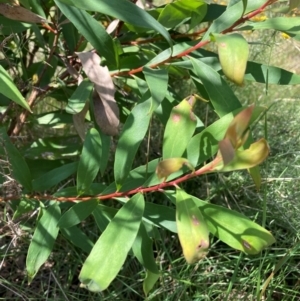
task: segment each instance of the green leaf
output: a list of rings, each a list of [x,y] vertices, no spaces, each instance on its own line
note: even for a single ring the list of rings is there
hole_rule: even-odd
[[[34,122],[38,123],[37,124],[53,128],[61,128],[62,125],[68,124],[72,124],[72,116],[63,111],[59,110],[56,111],[43,113],[35,116],[36,118]]]
[[[77,190],[79,195],[83,194],[88,191],[93,181],[97,175],[99,171],[101,162],[101,138],[99,132],[95,128],[91,128],[86,135],[84,143],[82,152],[78,166],[77,179]]]
[[[167,40],[170,45],[172,45],[172,41],[170,36],[165,28],[160,24],[148,13],[129,1],[111,0],[103,0],[99,2],[92,0],[87,0],[83,1],[79,0],[63,0],[64,3],[69,4],[71,2],[77,7],[84,10],[91,11],[96,11],[101,13],[107,15],[111,16],[133,25],[145,28],[153,29],[159,33]]]
[[[135,106],[132,110],[125,123],[117,145],[116,154],[115,153],[114,172],[115,180],[118,190],[120,189],[123,183],[131,170],[132,164],[139,146],[142,141],[146,135],[151,117],[150,111],[152,103],[152,99],[149,92],[143,95],[141,102]]]
[[[300,21],[300,17],[275,17],[266,20],[262,22],[252,22],[248,21],[246,25],[239,28],[239,30],[260,30],[271,29],[284,32],[296,34],[299,33],[300,28],[299,27]]]
[[[152,97],[152,103],[150,111],[150,113],[153,113],[161,103],[165,97],[166,94],[168,89],[168,71],[164,69],[152,69],[144,66],[143,71],[148,86]]]
[[[216,34],[212,35],[213,39],[217,44],[219,57],[222,69],[227,78],[232,81],[238,85],[243,85],[245,71],[249,54],[249,47],[247,42],[243,36],[237,33],[225,34],[227,35]]]
[[[210,98],[210,100],[218,115],[221,117],[228,113],[237,109],[241,107],[241,105],[238,99],[235,95],[232,90],[221,76],[216,71],[206,64],[200,61],[193,58],[189,58],[192,62],[193,66],[193,72],[198,76],[205,88]]]
[[[135,240],[132,246],[132,249],[134,254],[137,258],[139,262],[143,265],[143,267],[152,272],[158,274],[159,272],[158,268],[155,261],[153,251],[153,243],[149,236],[143,223],[142,224],[141,222],[140,227]]]
[[[245,12],[246,13],[248,13],[255,10],[259,8],[264,4],[267,2],[264,0],[248,0],[247,2],[247,6]]]
[[[79,154],[79,150],[81,142],[78,136],[64,136],[62,137],[56,137],[40,138],[33,142],[25,151],[24,156],[28,159],[36,160],[39,159],[46,159],[50,160],[63,159],[69,158],[73,156],[77,156]]]
[[[54,186],[58,184],[62,181],[69,177],[76,172],[78,164],[77,162],[72,162],[51,170],[38,178],[33,180],[32,182],[33,188],[35,191],[44,191],[54,187]]]
[[[59,231],[57,224],[60,217],[60,208],[57,202],[50,206],[44,211],[42,216],[38,222],[32,238],[29,247],[26,259],[26,267],[29,279],[30,283],[37,273],[40,267],[45,263],[49,256],[52,250],[57,236]]]
[[[156,273],[152,273],[151,271],[147,270],[146,272],[146,276],[143,283],[143,290],[146,296],[148,294],[152,289],[159,278],[160,275]]]
[[[159,271],[154,258],[153,249],[153,243],[149,236],[143,223],[141,223],[137,236],[132,246],[133,253],[146,270],[146,276],[143,283],[143,288],[146,296],[153,287],[159,278]]]
[[[278,67],[261,64],[254,62],[248,61],[244,79],[246,80],[259,82],[260,83],[264,83],[280,85],[295,85],[300,84],[300,75],[294,73]]]
[[[189,195],[183,190],[177,188],[176,195],[176,221],[179,239],[182,247],[184,256],[188,264],[192,264],[200,260],[206,256],[209,246],[209,232],[207,227],[206,222],[201,212],[190,195]]]
[[[8,158],[8,160],[11,165],[12,172],[13,178],[17,180],[21,185],[25,187],[27,191],[32,191],[32,182],[31,184],[32,178],[31,173],[27,164],[24,158],[17,149],[11,141],[9,137],[6,132],[6,130],[4,127],[0,127],[0,145],[3,150],[5,150],[5,154]]]
[[[73,186],[68,186],[70,187],[63,188],[53,194],[53,196],[58,197],[75,197],[73,196],[77,195],[77,187]],[[104,184],[100,183],[93,183],[87,193],[87,195],[97,195],[103,192],[103,191],[106,187]]]
[[[0,16],[0,24],[2,25],[1,28],[0,33],[4,35],[16,34],[25,31],[33,26],[32,24],[26,23],[22,23],[18,21],[13,21],[15,20],[8,19],[2,16]]]
[[[197,123],[196,118],[192,110],[193,103],[191,103],[193,96],[188,100],[184,99],[176,106],[172,110],[164,132],[163,151],[163,157],[164,159],[176,157],[181,157],[186,149],[189,142],[195,131]]]
[[[98,200],[96,199],[91,199],[93,200],[85,201],[80,201],[79,203],[75,204],[70,208],[62,215],[58,223],[58,227],[62,229],[63,228],[69,228],[78,224],[88,217],[94,210],[97,206],[98,204]]]
[[[91,44],[97,51],[101,56],[105,57],[107,61],[113,65],[117,66],[118,55],[117,55],[115,46],[114,42],[112,38],[106,31],[104,27],[89,14],[85,11],[72,6],[65,5],[61,1],[55,0],[56,4],[62,12],[74,25],[79,31]]]
[[[94,209],[93,214],[95,220],[98,227],[101,232],[103,233],[107,226],[116,214],[117,214],[118,210],[119,209],[117,209],[100,204]]]
[[[170,231],[174,233],[177,233],[176,220],[176,214],[174,209],[169,206],[160,205],[148,202],[146,202],[145,206],[144,217],[147,221],[148,223],[149,221],[153,224],[158,227],[161,227]]]
[[[17,208],[14,212],[13,219],[14,220],[26,213],[31,212],[32,212],[39,207],[39,203],[36,200],[32,199],[22,198],[17,206]]]
[[[12,79],[5,69],[0,65],[0,93],[12,100],[27,110],[31,112],[32,112],[27,102],[18,89],[15,85]]]
[[[224,13],[214,20],[212,24],[206,32],[202,40],[203,41],[208,40],[211,33],[219,33],[227,29],[231,26],[239,19],[240,19],[245,10],[243,1],[240,1],[227,8]]]
[[[65,18],[61,18],[60,20],[62,23],[61,27],[62,32],[64,40],[66,44],[67,48],[70,52],[70,53],[74,53],[74,52],[79,50],[75,48],[77,47],[80,37],[80,35],[76,27],[70,22],[63,24],[62,24],[65,20],[68,20]]]
[[[201,210],[207,224],[210,232],[232,248],[239,250],[252,255],[257,254],[267,247],[275,242],[275,239],[270,232],[241,214],[235,211],[216,205],[205,202],[195,197],[190,196]]]
[[[169,28],[173,28],[181,24],[185,21],[192,19],[192,24],[189,29],[191,29],[202,21],[207,11],[207,5],[204,1],[192,0],[187,1],[183,0],[179,0],[168,4],[161,10],[158,20],[164,27]]]
[[[68,100],[68,103],[66,107],[66,112],[70,114],[75,114],[80,113],[83,109],[87,100],[88,100],[91,94],[93,87],[93,83],[88,80],[83,80],[76,89],[72,95]]]
[[[144,198],[142,194],[138,194],[133,197],[119,210],[100,237],[96,243],[88,257],[84,263],[79,276],[82,285],[91,291],[98,292],[105,290],[116,276],[124,263],[127,255],[133,244],[138,232],[142,218],[144,209]]]
[[[60,230],[65,238],[70,241],[73,245],[79,248],[86,253],[89,254],[92,249],[94,245],[92,241],[89,238],[82,230],[75,226],[68,228],[61,228]]]

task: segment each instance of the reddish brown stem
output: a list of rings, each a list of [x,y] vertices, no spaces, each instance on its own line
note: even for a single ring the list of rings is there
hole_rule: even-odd
[[[177,187],[179,184],[188,180],[213,171],[215,166],[218,164],[221,159],[220,157],[216,157],[212,162],[204,166],[198,170],[192,173],[187,174],[174,180],[167,182],[163,182],[159,184],[149,187],[145,187],[141,186],[131,190],[123,192],[114,192],[109,194],[103,195],[80,197],[56,197],[52,195],[31,195],[25,196],[30,199],[43,200],[54,200],[62,202],[67,201],[73,202],[74,201],[88,201],[92,199],[97,199],[103,201],[103,200],[112,199],[123,197],[128,197],[137,193],[146,193],[158,191],[162,191],[164,188],[171,187]],[[0,202],[1,201],[15,200],[21,198],[18,196],[11,196],[7,198],[0,198]]]

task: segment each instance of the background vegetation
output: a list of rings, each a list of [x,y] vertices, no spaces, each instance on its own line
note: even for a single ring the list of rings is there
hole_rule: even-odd
[[[285,86],[245,81],[244,86],[239,87],[227,81],[243,105],[254,104],[270,108],[252,130],[254,138],[266,137],[271,148],[270,157],[261,165],[262,185],[258,193],[247,171],[206,175],[181,184],[186,191],[204,200],[236,210],[269,229],[276,239],[275,243],[258,255],[250,256],[232,249],[215,237],[211,237],[210,253],[204,259],[193,265],[188,265],[182,255],[182,251],[177,235],[161,228],[157,237],[153,237],[155,260],[161,272],[158,282],[146,298],[142,287],[145,271],[135,257],[130,253],[122,269],[108,289],[100,293],[93,293],[80,287],[78,276],[88,252],[70,242],[65,235],[59,234],[50,256],[29,285],[25,265],[27,253],[40,213],[40,207],[49,205],[47,198],[43,199],[43,194],[52,195],[56,192],[76,185],[76,175],[71,175],[46,188],[39,193],[41,204],[35,199],[26,197],[23,189],[14,178],[9,158],[4,143],[0,154],[1,190],[2,200],[0,204],[1,224],[0,251],[0,299],[5,300],[202,300],[300,300],[300,251],[299,236],[300,224],[299,181],[300,151],[299,118],[300,110],[299,97],[299,86],[289,85]],[[77,160],[82,144],[72,122],[72,116],[64,113],[72,94],[76,88],[76,79],[67,76],[66,66],[54,55],[56,63],[47,61],[54,42],[54,33],[35,24],[31,30],[16,32],[16,27],[9,35],[2,26],[1,45],[1,64],[11,75],[17,88],[27,100],[34,88],[50,87],[49,92],[36,99],[32,108],[34,114],[27,116],[20,132],[12,134],[23,111],[20,106],[2,97],[0,103],[2,125],[11,135],[11,139],[25,159],[36,180],[46,172]],[[277,66],[299,74],[300,70],[298,41],[278,31],[264,30],[243,33],[250,45],[250,61]],[[153,117],[149,142],[145,137],[136,156],[134,167],[161,156],[161,146],[163,138],[163,127],[157,117]],[[118,88],[117,99],[121,112],[121,123],[124,123],[132,104],[140,97],[127,82],[119,78],[114,82]],[[169,80],[177,102],[193,93],[200,93],[191,80],[175,73]],[[51,7],[46,17],[55,19],[57,15],[53,1],[20,1],[23,6],[29,7],[40,16],[39,4],[45,11]],[[114,153],[117,146],[117,138],[113,138],[107,170],[103,176],[98,175],[95,182],[105,185],[114,181],[113,167]],[[218,119],[208,103],[199,102],[194,111],[206,126]],[[79,224],[89,239],[95,242],[101,232],[93,217],[89,216]],[[264,15],[270,18],[283,15],[277,10],[287,3],[276,3],[259,16],[262,23]],[[170,202],[160,193],[147,194],[147,201],[170,206]],[[138,58],[143,62],[150,58],[149,52],[165,43],[159,40],[145,50],[144,61],[142,54]],[[104,15],[92,13],[93,17],[106,26],[111,20]],[[67,55],[62,37],[57,43],[57,54]],[[62,111],[60,122],[49,118],[48,112]],[[120,204],[113,200],[108,200],[103,203],[112,208],[120,208]],[[82,46],[80,51],[93,48],[79,35]],[[297,9],[284,16],[297,19]],[[45,45],[38,45],[39,32],[43,35]],[[175,33],[184,33],[188,30],[183,24]],[[63,30],[77,30],[69,22]],[[69,209],[70,203],[61,203],[62,210]],[[210,43],[205,50],[217,51]],[[153,5],[164,5],[166,1],[162,1]],[[45,83],[40,75],[44,72]],[[73,66],[78,67],[77,62],[72,62]],[[223,0],[222,5],[229,4]]]

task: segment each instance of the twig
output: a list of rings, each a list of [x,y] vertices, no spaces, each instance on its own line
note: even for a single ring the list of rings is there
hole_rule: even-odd
[[[103,195],[100,194],[96,196],[70,197],[56,197],[52,195],[46,195],[48,194],[40,195],[37,194],[33,195],[26,195],[25,197],[29,199],[34,199],[39,201],[42,200],[55,200],[61,202],[68,201],[72,202],[77,201],[88,201],[92,199],[97,199],[103,201],[103,200],[112,199],[123,197],[127,197],[139,193],[143,193],[141,194],[152,192],[161,191],[165,188],[170,187],[177,187],[179,183],[185,182],[188,180],[210,172],[214,169],[215,165],[218,164],[221,159],[220,157],[216,157],[211,163],[204,166],[196,171],[192,173],[187,174],[174,180],[167,182],[163,182],[150,187],[146,187],[141,186],[131,190],[123,192],[119,192],[117,191],[109,194]],[[16,195],[14,196],[4,197],[0,197],[0,201],[6,201],[18,199],[21,197]]]

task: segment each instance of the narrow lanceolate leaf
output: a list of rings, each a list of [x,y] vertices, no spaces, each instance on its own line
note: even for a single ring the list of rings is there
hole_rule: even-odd
[[[77,168],[78,164],[77,162],[72,162],[53,169],[45,173],[32,181],[33,189],[33,190],[42,192],[53,187],[58,184],[72,175],[76,173]]]
[[[182,22],[192,18],[190,29],[192,29],[195,25],[200,23],[206,14],[207,10],[207,5],[204,1],[192,0],[187,1],[183,0],[180,0],[175,2],[167,4],[161,11],[159,16],[158,21],[162,24],[167,28],[172,28],[182,24]]]
[[[98,132],[95,128],[91,128],[87,134],[84,143],[79,163],[78,167],[77,178],[77,190],[79,195],[80,195],[88,191],[93,181],[99,172],[101,159],[101,138]]]
[[[208,40],[211,33],[219,33],[228,28],[233,24],[239,19],[240,19],[245,10],[245,7],[243,1],[239,1],[226,9],[218,18],[214,20],[212,24],[209,28],[207,32],[205,34],[202,40]],[[251,2],[255,1],[256,0],[252,0]]]
[[[244,26],[238,29],[241,30],[254,30],[263,29],[261,30],[270,29],[275,30],[282,31],[293,34],[298,34],[299,30],[299,27],[300,17],[292,17],[294,18],[288,17],[278,17],[274,18],[271,18],[262,22],[249,22]]]
[[[275,239],[271,233],[256,223],[252,221],[243,215],[235,211],[200,200],[195,197],[191,196],[195,203],[200,208],[211,233],[216,236],[222,241],[233,248],[252,255],[257,254],[267,247],[275,242]]]
[[[247,42],[243,36],[239,34],[235,33],[234,33],[224,35],[220,34],[213,34],[212,39],[216,41],[217,44],[219,57],[223,72],[228,79],[239,85],[243,84],[246,67],[249,54],[249,47]]]
[[[119,109],[116,102],[114,97],[115,91],[115,87],[110,75],[108,68],[100,66],[101,59],[96,53],[88,52],[83,53],[77,53],[78,56],[82,63],[83,69],[88,77],[95,85],[95,90],[93,98],[94,102],[94,109],[95,119],[102,132],[105,134],[113,136],[118,134],[119,116]]]
[[[141,223],[138,233],[134,242],[132,246],[132,249],[134,254],[137,258],[140,263],[147,269],[154,273],[159,273],[158,268],[155,262],[153,251],[152,246],[153,248],[153,243],[149,236],[143,223]]]
[[[92,249],[94,244],[93,243],[89,237],[79,228],[75,226],[68,228],[61,228],[60,230],[64,237],[71,242],[71,244],[79,248],[86,253],[89,254]]]
[[[168,86],[168,71],[164,69],[152,69],[144,66],[143,71],[144,75],[152,97],[152,103],[150,111],[151,113],[156,110],[163,100],[164,99],[167,92]]]
[[[119,190],[129,173],[132,167],[132,164],[139,146],[146,134],[150,122],[151,116],[149,113],[151,106],[152,99],[148,90],[143,96],[142,101],[132,109],[131,114],[127,118],[118,142],[115,156],[114,171],[115,180],[118,188]]]
[[[18,89],[15,85],[12,79],[5,69],[0,65],[0,93],[12,100],[24,108],[31,112],[31,110],[27,102]]]
[[[81,112],[90,96],[93,88],[93,84],[87,79],[81,82],[72,95],[68,100],[68,103],[66,107],[66,112],[70,114],[76,114]]]
[[[12,174],[13,178],[16,180],[29,191],[33,190],[32,189],[32,178],[30,170],[24,158],[17,149],[11,141],[8,135],[7,135],[5,127],[0,127],[0,147],[5,151],[5,155],[7,155],[9,163],[11,164]]]
[[[94,210],[97,206],[98,204],[98,200],[94,199],[92,199],[92,200],[84,202],[80,202],[76,204],[75,204],[67,211],[62,215],[59,221],[58,226],[60,228],[69,228],[78,224],[89,216]]]
[[[127,255],[135,240],[139,229],[143,214],[144,208],[144,200],[143,195],[137,194],[126,203],[118,212],[111,221],[96,243],[88,257],[84,263],[80,273],[79,278],[83,286],[89,290],[95,292],[99,292],[106,289],[117,275],[124,263]]]
[[[12,6],[7,3],[0,3],[0,14],[1,14],[7,18],[10,19],[22,22],[31,23],[47,23],[50,21],[48,21],[44,18],[36,14],[35,14],[29,10],[20,6]]]
[[[156,170],[157,177],[160,179],[164,179],[165,182],[167,178],[167,177],[173,173],[174,173],[181,169],[184,165],[188,167],[190,170],[194,171],[194,167],[190,164],[188,160],[184,158],[169,158],[164,160],[163,160],[158,163]]]
[[[167,40],[170,45],[172,45],[172,41],[170,36],[166,29],[160,24],[149,14],[145,11],[129,1],[111,0],[103,0],[99,1],[89,0],[81,1],[83,0],[62,0],[59,2],[63,2],[67,4],[71,3],[77,7],[84,10],[90,11],[94,11],[102,13],[102,14],[111,16],[130,24],[145,28],[149,28],[158,32]]]
[[[199,60],[193,59],[195,58],[190,58],[193,66],[193,71],[203,84],[211,102],[217,114],[221,117],[241,107],[241,103],[240,102],[232,90],[226,82],[219,73],[214,70],[213,68]]]
[[[189,264],[195,263],[205,257],[208,251],[209,245],[209,233],[207,225],[205,220],[200,210],[196,205],[192,197],[184,191],[180,189],[177,189],[176,196],[176,221],[180,243],[182,247],[184,256],[186,260]]]
[[[29,247],[26,260],[26,267],[28,275],[30,281],[34,278],[40,267],[45,263],[49,256],[53,248],[59,229],[57,226],[58,221],[60,217],[60,208],[58,203],[55,203],[47,208],[38,222]]]
[[[60,1],[55,1],[57,5],[61,11],[74,25],[83,36],[85,38],[92,44],[98,52],[100,56],[102,56],[110,63],[117,66],[117,58],[116,49],[112,38],[106,31],[104,27],[89,14],[85,11],[77,8],[73,6],[69,6],[64,4]]]
[[[181,157],[186,149],[187,146],[191,138],[194,133],[197,123],[196,118],[192,110],[194,95],[189,100],[185,99],[181,101],[178,105],[173,108],[166,126],[164,134],[163,149],[163,158],[165,159],[175,157]]]

